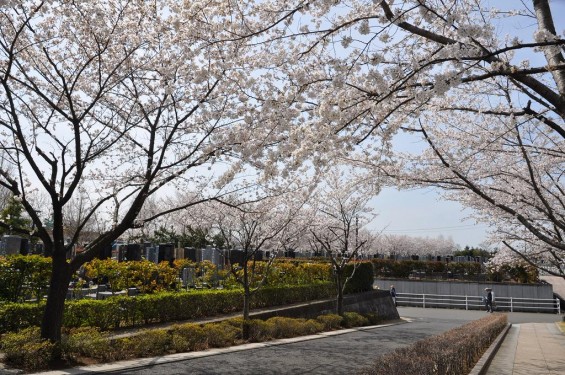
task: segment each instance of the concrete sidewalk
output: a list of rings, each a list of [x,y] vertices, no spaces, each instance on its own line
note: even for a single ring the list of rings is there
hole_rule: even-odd
[[[565,334],[561,332],[556,323],[522,323],[512,325],[487,369],[483,374],[492,375],[552,375],[565,374]]]

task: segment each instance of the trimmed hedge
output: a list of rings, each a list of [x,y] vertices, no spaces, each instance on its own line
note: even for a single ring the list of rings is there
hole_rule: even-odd
[[[408,347],[397,349],[391,353],[379,357],[372,366],[359,373],[365,375],[410,375],[433,374],[468,374],[486,350],[507,325],[507,315],[493,314],[479,320],[468,323],[460,327],[452,329],[442,334],[419,341]]]
[[[242,289],[233,290],[204,290],[184,292],[169,292],[132,297],[122,296],[113,297],[105,300],[87,300],[67,301],[65,307],[63,326],[69,328],[90,326],[105,330],[115,328],[138,326],[151,323],[160,323],[183,320],[189,320],[241,311],[243,302]],[[258,308],[283,305],[320,299],[331,298],[336,294],[332,283],[321,283],[320,284],[291,286],[267,287],[261,289],[252,297],[251,308]],[[39,326],[45,304],[7,304],[0,306],[0,333],[15,331],[32,326]]]
[[[23,302],[27,299],[41,299],[48,289],[51,271],[51,259],[38,255],[10,255],[8,256],[0,256],[0,300],[12,302]]]
[[[373,266],[371,262],[359,262],[356,266],[355,272],[353,276],[346,285],[345,289],[345,293],[355,293],[369,291],[373,289],[374,277]],[[346,275],[352,275],[354,265],[349,263],[346,267],[345,272]]]

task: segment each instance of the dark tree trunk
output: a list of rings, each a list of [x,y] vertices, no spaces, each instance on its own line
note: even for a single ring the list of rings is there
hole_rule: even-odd
[[[336,307],[336,313],[341,316],[343,316],[344,312],[343,303],[343,289],[344,291],[343,283],[342,272],[336,272],[336,277],[335,275],[336,281],[337,296]]]
[[[243,308],[243,317],[242,334],[242,338],[245,340],[249,339],[250,335],[250,329],[249,325],[250,315],[250,301],[251,295],[249,285],[244,285]]]
[[[72,274],[70,266],[67,262],[64,251],[62,255],[55,255],[61,252],[55,252],[52,263],[52,271],[50,284],[44,313],[41,325],[41,337],[49,340],[53,342],[60,342],[61,338],[61,331],[63,320],[63,315],[68,286],[71,280]]]

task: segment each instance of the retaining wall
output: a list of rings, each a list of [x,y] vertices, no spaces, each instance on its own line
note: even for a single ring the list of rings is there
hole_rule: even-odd
[[[344,295],[344,311],[348,312],[371,313],[376,313],[385,320],[395,320],[400,318],[397,310],[393,303],[388,290],[375,290],[367,292]],[[313,318],[323,314],[332,313],[336,313],[336,303],[335,299],[316,301],[304,304],[278,308],[270,311],[250,314],[252,318],[265,319],[275,316]]]
[[[376,279],[374,285],[380,289],[388,291],[391,285],[394,285],[397,293],[431,294],[446,295],[471,296],[480,296],[484,295],[484,289],[488,287],[493,289],[496,298],[501,297],[523,298],[536,299],[550,299],[554,298],[552,285],[548,284],[518,284],[451,281],[417,280],[395,279]]]

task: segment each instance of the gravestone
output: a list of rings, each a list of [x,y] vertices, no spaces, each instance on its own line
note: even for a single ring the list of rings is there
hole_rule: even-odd
[[[21,238],[20,247],[19,253],[22,255],[28,255],[29,253],[29,240],[26,238]]]
[[[211,263],[215,263],[214,262],[215,249],[211,248],[212,247],[208,247],[206,248],[201,250],[202,257],[202,261],[210,261]]]
[[[245,254],[243,250],[232,250],[230,251],[229,252],[229,256],[230,264],[235,265],[233,264],[238,264],[242,265],[245,261]]]
[[[158,249],[158,263],[165,261],[171,263],[174,261],[174,248],[173,244],[159,244]]]
[[[147,247],[146,250],[146,259],[151,262],[156,263],[158,263],[158,248],[156,247]]]
[[[126,248],[126,259],[129,261],[141,261],[142,257],[141,250],[141,246],[138,244],[128,244]]]
[[[126,252],[127,248],[126,245],[118,245],[117,248],[117,258],[118,262],[122,262],[126,260]]]
[[[109,244],[108,245],[100,249],[99,255],[99,259],[103,260],[111,258],[112,254],[112,246],[113,245]]]
[[[175,259],[185,259],[184,254],[184,249],[182,248],[175,248],[174,251],[174,255]]]
[[[182,271],[182,278],[184,287],[194,285],[196,276],[196,272],[195,268],[189,267],[185,267]]]
[[[295,258],[296,256],[296,254],[294,250],[287,250],[289,251],[285,251],[284,256],[284,257],[289,258]]]
[[[196,249],[191,247],[185,247],[184,250],[184,258],[192,260],[194,262],[200,262],[202,258],[201,251],[200,249]]]
[[[6,255],[15,255],[20,253],[22,239],[20,236],[12,235],[4,235],[2,238],[2,243],[3,253]]]

